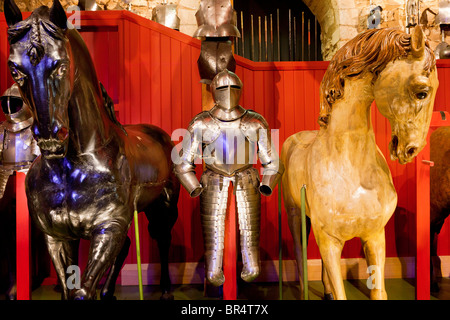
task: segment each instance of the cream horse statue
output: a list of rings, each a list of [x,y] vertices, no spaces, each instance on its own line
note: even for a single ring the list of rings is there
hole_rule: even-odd
[[[323,78],[320,89],[320,130],[299,132],[291,136],[284,142],[281,153],[281,159],[286,169],[282,183],[284,200],[290,229],[293,236],[301,290],[303,276],[300,228],[301,188],[306,184],[306,205],[307,223],[311,225],[319,248],[323,264],[322,274],[326,298],[346,299],[340,264],[341,253],[345,242],[355,237],[361,238],[368,266],[373,266],[375,283],[370,288],[370,299],[387,299],[384,282],[385,248],[385,226],[396,208],[397,196],[386,160],[377,146],[371,120],[371,106],[374,99],[380,113],[391,122],[392,138],[389,146],[391,159],[403,164],[410,162],[424,147],[431,119],[438,82],[435,58],[420,27],[416,27],[410,35],[395,29],[373,29],[362,33],[350,41],[335,54]]]

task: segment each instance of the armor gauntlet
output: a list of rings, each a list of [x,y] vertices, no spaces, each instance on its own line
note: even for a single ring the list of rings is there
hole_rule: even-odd
[[[284,166],[279,160],[278,155],[272,142],[270,130],[269,126],[265,119],[259,114],[253,111],[249,110],[242,120],[241,122],[241,126],[250,141],[256,141],[258,146],[258,156],[263,167],[263,172],[261,182],[259,188],[260,193],[266,196],[270,196],[273,190],[278,183],[284,171]]]
[[[180,181],[182,185],[192,197],[198,197],[202,192],[202,186],[198,180],[195,173],[195,166],[194,162],[196,158],[201,156],[200,149],[202,145],[203,133],[205,126],[204,119],[209,114],[206,112],[202,112],[192,120],[188,127],[188,134],[184,137],[180,154],[180,162],[174,166],[174,170],[175,174]]]

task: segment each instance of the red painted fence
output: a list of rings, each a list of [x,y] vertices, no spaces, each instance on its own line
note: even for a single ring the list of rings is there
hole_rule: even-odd
[[[150,123],[159,126],[169,133],[178,128],[186,128],[190,120],[201,111],[201,87],[197,64],[200,51],[200,41],[126,11],[107,11],[103,12],[83,12],[80,32],[91,52],[99,79],[105,86],[115,103],[120,121],[125,124],[138,123]],[[297,131],[318,129],[319,86],[329,62],[253,62],[237,56],[237,73],[244,83],[243,97],[241,102],[244,107],[261,113],[267,120],[272,129],[279,129],[280,147],[286,138]],[[403,166],[388,160],[389,165],[399,197],[397,210],[386,227],[387,257],[415,255],[415,232],[416,192],[414,163]],[[172,232],[173,237],[170,262],[196,262],[201,260],[203,255],[203,243],[199,213],[199,199],[192,199],[182,190],[179,203],[179,218]],[[271,197],[263,197],[261,227],[261,260],[278,260],[278,199],[276,189]],[[450,111],[450,93],[446,88],[450,83],[450,61],[437,61],[440,84],[434,110]],[[0,92],[13,83],[6,66],[9,51],[6,34],[6,24],[2,14],[0,21]],[[141,255],[143,263],[159,262],[158,250],[155,242],[148,235],[146,217],[140,214]],[[391,133],[389,123],[374,107],[372,111],[372,119],[378,145],[389,160],[388,145]],[[282,223],[283,259],[294,259],[292,240],[288,227],[286,217],[283,211]],[[446,222],[440,236],[439,255],[450,255],[450,223]],[[353,239],[346,244],[343,251],[344,259],[364,256],[358,239]],[[319,251],[312,236],[308,249],[308,258],[319,258]],[[85,264],[89,243],[83,242],[80,264]],[[136,263],[135,248],[133,244],[126,263]],[[134,244],[133,225],[128,233]],[[197,168],[199,177],[201,168]]]

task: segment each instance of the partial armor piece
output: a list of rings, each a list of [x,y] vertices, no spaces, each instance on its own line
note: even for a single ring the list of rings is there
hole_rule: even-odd
[[[230,71],[235,72],[236,67],[236,63],[232,49],[232,43],[230,40],[224,41],[217,41],[203,40],[201,46],[201,52],[198,61],[197,61],[199,72],[201,79],[200,83],[210,84],[214,77],[220,72],[226,69]]]
[[[194,32],[193,37],[240,37],[240,33],[236,26],[237,20],[237,15],[229,0],[201,0],[199,8],[195,15],[197,20],[198,29]]]
[[[206,279],[215,286],[222,285],[225,280],[222,268],[224,243],[225,219],[228,203],[228,189],[231,181],[235,192],[240,233],[240,242],[243,265],[241,278],[248,282],[253,281],[260,273],[259,247],[260,227],[260,195],[271,195],[273,188],[277,185],[284,170],[271,142],[270,129],[264,118],[256,112],[244,109],[239,103],[243,84],[235,73],[225,70],[216,75],[210,85],[215,105],[211,110],[200,113],[189,124],[188,133],[184,138],[179,160],[174,169],[177,176],[192,198],[200,195],[200,207],[205,249]],[[196,179],[194,162],[197,157],[204,159],[206,166],[200,182]],[[263,175],[261,183],[258,170],[254,168],[256,150],[263,167]],[[202,154],[197,153],[201,146]]]
[[[152,20],[165,26],[175,30],[180,30],[180,19],[177,15],[177,5],[172,3],[166,4],[168,3],[160,3],[153,8],[152,15]]]
[[[101,11],[104,9],[101,7],[96,2],[96,0],[79,0],[78,7],[83,11]]]
[[[29,106],[24,103],[21,97],[17,83],[8,88],[0,98],[2,110],[6,117],[6,120],[0,124],[0,198],[3,196],[9,176],[15,171],[21,171],[26,172],[36,157],[41,154],[30,128],[33,122],[33,117]]]
[[[450,1],[446,0],[447,1],[439,1],[439,11],[435,19],[435,23],[437,23],[440,25],[441,35],[441,43],[439,43],[435,49],[434,53],[436,59],[450,59],[450,45],[445,42],[445,32],[450,30]]]

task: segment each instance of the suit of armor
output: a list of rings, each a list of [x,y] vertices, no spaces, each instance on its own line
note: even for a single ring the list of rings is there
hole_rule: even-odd
[[[2,197],[9,177],[15,171],[27,171],[33,161],[41,153],[34,138],[30,127],[33,123],[33,119],[31,111],[27,105],[23,103],[17,84],[15,84],[7,90],[0,99],[2,108],[7,120],[0,124],[0,197]]]
[[[270,195],[284,171],[276,153],[272,146],[268,124],[261,115],[253,111],[245,109],[238,104],[241,94],[242,83],[234,73],[224,70],[216,75],[210,85],[215,104],[211,110],[200,113],[192,120],[188,128],[189,135],[184,138],[179,162],[175,167],[175,173],[192,198],[200,195],[200,207],[205,249],[206,279],[217,287],[225,282],[222,267],[224,241],[225,221],[229,184],[232,183],[236,197],[243,267],[241,278],[248,282],[254,280],[260,273],[259,248],[260,222],[260,194]],[[206,167],[200,182],[196,178],[194,161],[199,155],[199,148],[201,148]],[[260,184],[259,171],[252,166],[256,161],[254,152],[256,150],[263,167],[263,176]]]

